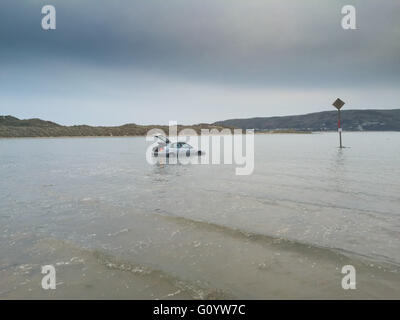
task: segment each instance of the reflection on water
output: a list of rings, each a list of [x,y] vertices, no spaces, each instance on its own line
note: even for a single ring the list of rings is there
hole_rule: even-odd
[[[400,231],[400,137],[399,133],[346,133],[343,138],[349,148],[337,149],[337,134],[289,135],[255,135],[255,170],[251,176],[235,176],[235,165],[217,165],[147,164],[145,157],[146,141],[142,138],[2,139],[0,144],[0,298],[49,298],[32,283],[40,283],[40,264],[58,264],[63,284],[56,291],[55,297],[90,298],[181,298],[240,297],[244,298],[399,297]],[[358,291],[342,296],[340,268],[345,263],[355,265],[364,284]]]

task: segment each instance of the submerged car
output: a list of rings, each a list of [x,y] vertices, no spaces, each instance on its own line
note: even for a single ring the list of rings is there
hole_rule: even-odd
[[[196,149],[187,143],[185,142],[175,142],[171,143],[169,139],[163,136],[157,135],[156,134],[155,138],[159,139],[158,146],[153,148],[153,155],[157,157],[158,156],[163,156],[167,157],[174,156],[187,156],[187,157],[195,155],[199,156],[205,154],[203,151]]]

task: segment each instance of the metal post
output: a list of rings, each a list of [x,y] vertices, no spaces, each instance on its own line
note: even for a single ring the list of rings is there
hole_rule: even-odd
[[[342,135],[341,120],[341,111],[342,110],[338,109],[338,128],[339,136],[340,144],[340,148],[342,148]]]

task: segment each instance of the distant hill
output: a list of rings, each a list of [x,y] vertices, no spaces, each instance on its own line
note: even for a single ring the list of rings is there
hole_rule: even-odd
[[[67,126],[63,126],[56,123],[39,119],[29,119],[23,120],[10,116],[0,116],[0,137],[51,137],[74,136],[137,136],[146,135],[149,130],[153,128],[158,128],[168,133],[168,126],[127,124],[120,126],[107,127],[103,126],[89,126],[85,125]],[[263,117],[243,119],[235,119],[220,121],[210,124],[200,124],[189,126],[179,126],[178,130],[185,128],[191,128],[195,130],[199,133],[201,129],[218,129],[229,128],[254,129],[258,131],[291,132],[302,131],[328,131],[337,130],[337,110],[300,115],[275,117]],[[342,126],[344,130],[351,131],[400,131],[400,109],[395,109],[391,110],[342,110]]]
[[[120,126],[109,127],[99,126],[75,125],[77,126],[63,126],[56,123],[39,119],[31,119],[23,120],[10,116],[0,116],[0,137],[52,137],[75,136],[137,136],[146,135],[149,130],[155,128],[161,129],[166,133],[168,133],[168,126],[163,126],[151,125],[145,126],[134,124],[127,124]],[[178,130],[185,128],[191,128],[195,130],[199,133],[201,129],[216,129],[220,130],[224,128],[217,125],[203,124],[196,124],[198,125],[186,126],[178,126]]]
[[[302,115],[285,116],[277,117],[262,117],[242,119],[234,119],[215,122],[214,125],[235,127],[243,129],[255,129],[259,131],[278,130],[319,131],[326,131],[337,130],[337,111],[333,110]],[[367,110],[341,110],[343,130],[352,131],[400,131],[400,109],[386,110],[378,110],[371,109]]]

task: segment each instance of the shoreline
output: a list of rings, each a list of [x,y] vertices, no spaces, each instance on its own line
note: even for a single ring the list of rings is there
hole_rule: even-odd
[[[146,137],[146,135],[112,135],[114,136],[106,135],[102,136],[98,135],[90,135],[76,136],[70,135],[72,136],[20,136],[6,137],[0,136],[0,139],[47,139],[52,138],[50,139],[65,138],[127,138]],[[337,133],[337,131],[304,131],[294,132],[290,131],[286,132],[276,131],[278,132],[270,131],[262,132],[253,132],[257,135],[266,134],[274,135],[279,134],[296,134],[294,135],[304,134],[308,135],[309,134],[334,133]],[[400,131],[377,131],[370,130],[366,131],[342,131],[348,133],[400,133]],[[242,130],[245,131],[245,129]]]

